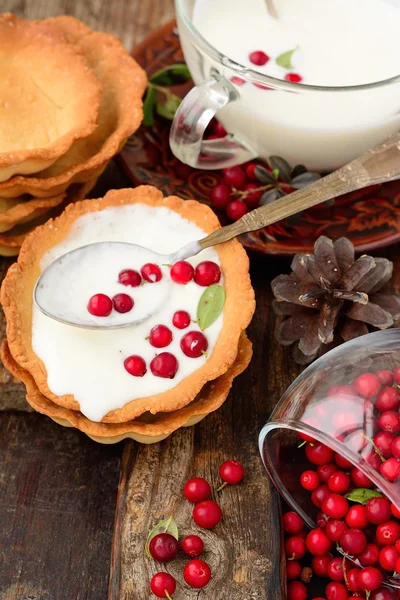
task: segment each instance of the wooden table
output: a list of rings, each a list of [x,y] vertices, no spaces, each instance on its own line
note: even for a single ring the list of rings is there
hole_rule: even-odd
[[[254,357],[248,370],[235,383],[229,399],[221,409],[196,426],[178,432],[160,444],[144,446],[129,442],[112,446],[100,446],[76,431],[61,428],[45,417],[24,412],[0,412],[0,600],[145,600],[151,597],[148,582],[157,565],[144,558],[143,546],[147,533],[156,521],[173,513],[183,534],[193,530],[190,506],[182,498],[183,482],[192,475],[204,476],[216,485],[218,466],[223,460],[234,457],[244,462],[247,471],[246,481],[241,486],[224,490],[219,499],[224,513],[224,520],[217,530],[204,535],[214,576],[211,584],[200,594],[181,585],[175,600],[266,600],[282,599],[282,583],[280,579],[280,540],[278,502],[262,467],[257,446],[258,433],[280,396],[299,371],[291,360],[289,352],[274,343],[275,319],[271,309],[270,281],[277,273],[289,271],[289,260],[252,258],[251,275],[257,298],[257,310],[249,331],[254,347]],[[7,0],[1,8],[29,18],[39,18],[66,13],[82,18],[91,27],[118,34],[128,49],[173,16],[173,0],[38,0],[26,2]],[[101,179],[92,196],[100,196],[108,189],[130,186],[114,161]],[[23,389],[3,373],[3,390],[23,403]],[[180,577],[183,560],[171,565],[171,572]],[[3,260],[0,274],[12,262]]]

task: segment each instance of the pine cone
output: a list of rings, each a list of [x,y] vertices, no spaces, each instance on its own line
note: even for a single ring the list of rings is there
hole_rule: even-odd
[[[296,342],[294,357],[299,364],[307,364],[337,344],[349,340],[377,329],[387,329],[394,325],[394,320],[400,316],[400,298],[383,289],[392,276],[393,263],[386,258],[374,258],[365,255],[355,260],[355,252],[353,244],[345,237],[334,242],[325,236],[320,236],[314,246],[314,254],[298,254],[294,256],[291,266],[293,272],[289,275],[279,275],[270,283],[275,296],[274,307],[276,314],[286,317],[280,325],[277,334],[277,340],[280,344],[288,346]]]

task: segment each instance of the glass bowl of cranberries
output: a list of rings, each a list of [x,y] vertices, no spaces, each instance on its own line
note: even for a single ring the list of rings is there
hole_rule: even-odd
[[[309,366],[286,391],[260,434],[260,450],[264,464],[273,482],[286,501],[311,530],[305,537],[305,548],[314,557],[334,554],[359,571],[356,579],[361,581],[359,592],[372,592],[383,584],[390,587],[400,588],[400,329],[392,329],[362,336],[346,343],[329,352]]]

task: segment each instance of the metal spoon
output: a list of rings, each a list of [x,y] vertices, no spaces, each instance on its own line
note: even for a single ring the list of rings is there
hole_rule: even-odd
[[[191,242],[170,255],[161,255],[141,246],[133,244],[124,244],[125,250],[129,249],[132,254],[141,256],[141,263],[152,262],[159,264],[172,264],[177,261],[186,259],[199,253],[203,249],[226,242],[240,235],[260,229],[320,203],[358,189],[400,178],[400,134],[398,133],[390,139],[339,169],[320,179],[309,186],[250,212],[233,224],[220,228],[202,239]],[[71,271],[80,262],[88,248],[96,247],[96,257],[102,255],[107,256],[122,243],[116,242],[100,242],[93,245],[82,247],[69,252],[52,262],[42,273],[34,289],[34,300],[38,308],[47,316],[67,324],[88,329],[112,329],[137,325],[150,317],[167,298],[170,284],[169,278],[164,277],[157,285],[157,293],[153,294],[154,298],[143,307],[142,311],[134,309],[117,317],[117,321],[107,324],[108,319],[88,316],[70,318],[66,315],[65,311],[58,309],[51,293],[49,298],[49,290],[56,292],[55,287],[52,282],[57,270],[63,274],[61,281],[68,282]],[[58,289],[58,296],[68,292],[67,282],[62,290]]]

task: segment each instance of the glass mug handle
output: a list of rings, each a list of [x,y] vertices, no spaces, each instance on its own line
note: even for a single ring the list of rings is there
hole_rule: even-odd
[[[225,78],[218,74],[214,74],[210,79],[201,84],[194,87],[183,99],[175,114],[170,132],[170,146],[173,153],[179,160],[191,167],[210,170],[223,168],[241,164],[257,156],[256,152],[247,145],[229,134],[222,138],[210,140],[203,139],[204,133],[209,123],[219,110],[231,102],[238,100],[240,96],[235,87]]]

